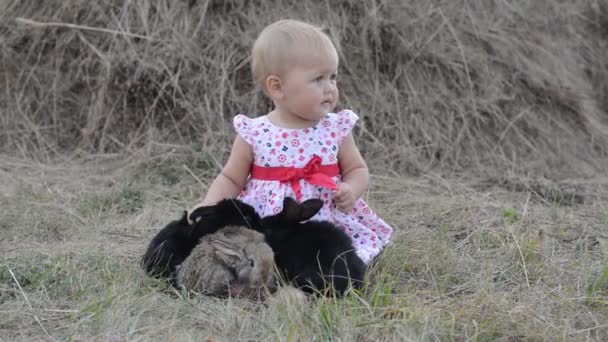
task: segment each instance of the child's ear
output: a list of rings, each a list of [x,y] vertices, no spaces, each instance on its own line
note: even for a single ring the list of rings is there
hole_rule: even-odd
[[[266,79],[264,84],[266,89],[267,94],[273,99],[280,99],[283,97],[283,93],[281,80],[278,76],[274,75],[269,75]]]

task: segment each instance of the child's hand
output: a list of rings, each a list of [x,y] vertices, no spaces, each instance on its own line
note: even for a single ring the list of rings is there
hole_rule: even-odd
[[[333,191],[333,198],[334,202],[339,210],[346,213],[351,211],[354,207],[356,199],[351,187],[349,184],[343,182],[339,184],[338,189]]]

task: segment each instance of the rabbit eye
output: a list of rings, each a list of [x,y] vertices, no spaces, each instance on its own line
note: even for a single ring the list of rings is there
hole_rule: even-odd
[[[250,267],[254,267],[255,264],[253,259],[249,259],[249,263]]]

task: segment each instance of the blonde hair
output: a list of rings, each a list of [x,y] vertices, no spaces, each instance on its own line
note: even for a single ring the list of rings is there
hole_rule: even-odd
[[[290,64],[293,64],[293,58],[298,58],[298,52],[304,52],[309,56],[313,54],[319,57],[331,58],[338,61],[338,54],[336,48],[326,33],[324,33],[322,28],[304,22],[288,19],[278,21],[264,28],[254,43],[252,51],[252,71],[255,82],[265,91],[264,85],[266,78],[270,75],[274,75],[281,76],[286,70]]]

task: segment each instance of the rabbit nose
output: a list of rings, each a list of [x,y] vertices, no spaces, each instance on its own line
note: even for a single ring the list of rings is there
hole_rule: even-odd
[[[234,281],[230,283],[229,288],[229,292],[231,296],[236,297],[237,297],[243,292],[244,286],[237,281]]]

